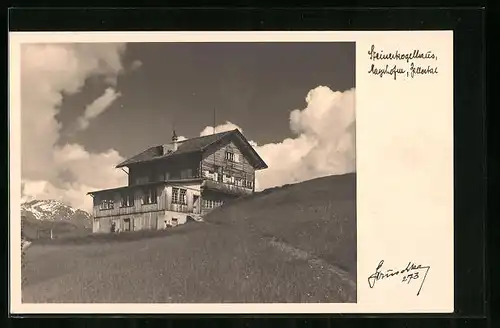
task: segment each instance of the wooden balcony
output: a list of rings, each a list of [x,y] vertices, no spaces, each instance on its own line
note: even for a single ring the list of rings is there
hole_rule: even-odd
[[[167,206],[167,210],[176,212],[187,213],[192,213],[193,211],[193,207],[186,204],[182,204],[172,203]]]
[[[140,214],[148,212],[155,212],[159,211],[164,210],[163,205],[163,201],[160,205],[160,203],[147,204],[141,205],[140,201],[136,201],[134,205],[129,207],[121,207],[117,201],[112,209],[101,209],[97,206],[94,206],[94,217],[96,218],[114,216],[132,215],[136,214]]]
[[[209,180],[204,180],[201,186],[202,188],[207,190],[211,190],[228,194],[244,196],[242,195],[249,195],[253,193],[252,189],[221,182],[216,181],[207,179]]]

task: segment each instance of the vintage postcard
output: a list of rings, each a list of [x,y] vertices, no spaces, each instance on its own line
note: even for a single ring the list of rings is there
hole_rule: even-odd
[[[453,31],[343,32],[45,32],[18,32],[10,34],[10,283],[11,313],[401,313],[418,312],[452,313],[454,308],[453,234]]]

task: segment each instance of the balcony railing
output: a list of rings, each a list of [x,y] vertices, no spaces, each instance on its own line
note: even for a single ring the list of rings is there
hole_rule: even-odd
[[[252,189],[239,186],[231,184],[220,182],[212,180],[204,180],[202,184],[202,188],[221,192],[236,195],[248,195],[253,193]]]
[[[172,203],[167,206],[167,210],[176,212],[187,213],[191,213],[193,212],[193,208],[192,206],[190,207],[186,204],[182,204]]]

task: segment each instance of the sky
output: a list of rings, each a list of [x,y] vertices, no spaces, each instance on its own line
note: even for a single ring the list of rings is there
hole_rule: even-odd
[[[238,128],[250,141],[270,168],[258,172],[256,186],[258,190],[328,175],[341,174],[355,171],[355,43],[102,43],[98,44],[31,44],[21,46],[21,131],[22,199],[56,199],[89,211],[93,200],[85,194],[89,191],[126,185],[126,174],[114,165],[154,145],[170,142],[173,126],[179,136],[190,138],[212,132],[215,118],[216,132]]]

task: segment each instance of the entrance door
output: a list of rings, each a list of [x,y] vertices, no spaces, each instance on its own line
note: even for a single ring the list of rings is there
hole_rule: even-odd
[[[200,213],[200,196],[198,195],[193,195],[193,213],[197,213],[196,214]]]
[[[131,231],[131,221],[128,217],[127,219],[124,219],[124,231]]]

